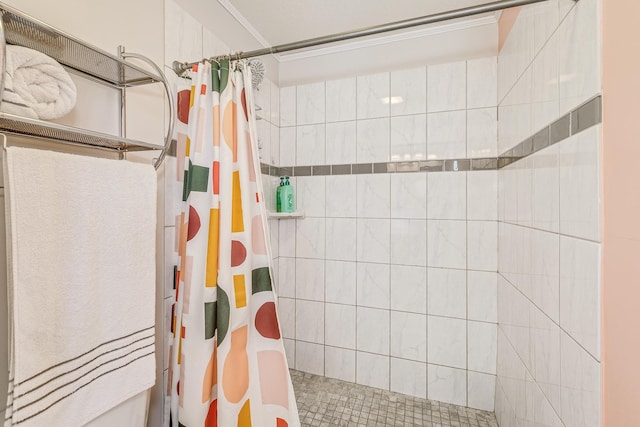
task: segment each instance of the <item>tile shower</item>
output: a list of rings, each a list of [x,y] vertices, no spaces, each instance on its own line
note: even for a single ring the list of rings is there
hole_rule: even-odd
[[[263,119],[258,122],[262,162],[292,174],[299,210],[304,211],[305,219],[270,220],[271,241],[278,284],[280,318],[291,368],[410,396],[493,411],[502,426],[537,424],[576,426],[599,425],[600,361],[599,336],[599,162],[600,126],[578,126],[578,114],[565,115],[600,93],[598,34],[589,29],[597,27],[599,12],[596,0],[556,0],[522,10],[500,55],[280,88],[266,79],[255,96]],[[229,49],[172,1],[167,2],[167,33],[181,36],[167,38],[166,60],[195,57]],[[531,138],[547,128],[549,146],[498,170],[476,170],[482,163],[462,160],[494,158]],[[165,228],[166,310],[170,309],[175,210],[170,196],[178,191],[166,180]],[[440,166],[438,173],[428,166],[440,159],[459,159],[457,172],[451,162]],[[265,194],[272,194],[278,179],[264,174]],[[166,174],[175,166],[168,159]]]
[[[456,171],[433,171],[440,159],[495,158],[497,151],[496,57],[479,59],[280,88],[280,114],[279,167],[294,167],[298,208],[306,214],[304,219],[280,221],[272,226],[272,240],[277,239],[279,309],[290,365],[299,370],[420,397],[493,411],[496,367],[497,324],[497,170],[470,170],[462,159]]]

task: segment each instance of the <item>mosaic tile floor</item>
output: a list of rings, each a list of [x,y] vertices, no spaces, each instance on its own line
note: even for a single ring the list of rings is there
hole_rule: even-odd
[[[303,427],[314,426],[380,427],[393,426],[460,427],[499,427],[493,413],[409,396],[292,370],[291,375],[296,395],[300,418]]]

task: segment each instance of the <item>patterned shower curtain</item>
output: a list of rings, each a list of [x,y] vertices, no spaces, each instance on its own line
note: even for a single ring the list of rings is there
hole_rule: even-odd
[[[183,207],[177,230],[179,264],[176,269],[175,300],[172,316],[172,340],[168,386],[171,397],[171,427],[255,426],[283,427],[300,425],[277,316],[272,282],[270,249],[266,232],[266,218],[256,146],[256,132],[250,71],[245,61],[201,63],[193,68],[190,91],[179,90],[177,161],[183,183]]]

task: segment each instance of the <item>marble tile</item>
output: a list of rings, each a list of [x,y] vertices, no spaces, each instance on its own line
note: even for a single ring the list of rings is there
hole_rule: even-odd
[[[498,249],[497,240],[497,221],[467,221],[467,268],[472,270],[491,271],[497,271],[497,253]]]
[[[419,67],[419,68],[405,69],[391,72],[391,103],[390,107],[391,111],[391,116],[396,116],[426,113],[426,67]]]
[[[427,358],[427,344],[426,340],[427,334],[427,316],[423,314],[408,313],[395,311],[391,311],[390,325],[390,352],[391,356],[422,362],[426,362]]]
[[[325,344],[331,346],[349,349],[355,349],[356,343],[356,307],[352,306],[336,304],[325,304]]]
[[[389,145],[390,137],[389,118],[377,118],[379,119],[361,120],[357,120],[357,145],[356,154],[357,162],[361,163],[366,162],[385,162],[389,161],[390,155],[389,156],[390,149]]]
[[[271,114],[270,119],[271,123],[278,127],[280,126],[280,89],[277,85],[270,81],[269,83],[271,88],[270,89],[271,93],[270,104],[271,102],[270,111]]]
[[[165,10],[165,65],[171,67],[174,60],[186,61],[187,60],[198,60],[202,58],[202,25],[177,4],[174,0],[166,1]]]
[[[395,265],[391,265],[390,270],[390,308],[394,310],[426,314],[427,310],[426,304],[427,300],[427,275],[426,268],[422,267],[418,267]]]
[[[297,126],[296,149],[296,161],[295,165],[320,165],[325,164],[325,124],[316,124],[318,125]]]
[[[390,174],[367,174],[365,175],[358,175],[356,179],[357,183],[357,214],[358,218],[390,218]]]
[[[350,382],[355,382],[356,378],[356,352],[351,350],[326,346],[325,349],[325,376]]]
[[[400,359],[392,357],[390,361],[390,391],[397,392],[406,395],[413,396],[424,399],[427,395],[427,365],[423,363]]]
[[[390,266],[387,264],[375,264],[358,262],[357,265],[357,305],[378,308],[389,308],[390,294]]]
[[[341,176],[326,176],[326,213],[327,217],[356,217],[357,209],[357,185],[356,176],[348,175]]]
[[[438,159],[465,158],[467,153],[466,139],[467,133],[466,112],[465,110],[434,113],[427,114],[427,159]]]
[[[531,257],[532,286],[531,299],[541,310],[555,322],[559,323],[559,304],[560,292],[559,288],[560,254],[560,242],[558,234],[532,230],[531,237],[532,259]]]
[[[283,340],[288,367],[291,369],[295,369],[295,344],[296,344],[295,340],[289,339],[284,338]]]
[[[357,231],[356,224],[356,219],[348,218],[326,218],[326,258],[331,260],[352,261],[356,261],[356,235]]]
[[[467,103],[466,108],[471,109],[476,108],[493,107],[497,106],[497,57],[491,56],[492,57],[481,58],[467,61]]]
[[[297,206],[304,211],[306,217],[325,217],[325,208],[326,204],[325,193],[325,176],[310,176],[308,177],[297,177],[295,194],[297,199]]]
[[[389,388],[389,357],[380,355],[361,352],[357,352],[357,366],[356,383],[378,388],[385,389],[385,390]]]
[[[462,220],[467,218],[467,208],[466,204],[467,196],[467,188],[466,177],[468,172],[444,172],[440,173],[432,173],[427,175],[427,219],[460,219]]]
[[[355,305],[356,303],[356,262],[348,262],[325,260],[325,298],[326,302]]]
[[[560,115],[562,115],[586,101],[601,91],[601,37],[598,23],[600,22],[599,5],[598,0],[585,0],[577,3],[560,25],[558,30],[559,38],[559,81]]]
[[[430,267],[455,268],[462,269],[466,268],[467,259],[466,250],[466,221],[438,220],[428,220],[427,228],[428,242],[427,252],[428,256],[426,264]]]
[[[256,112],[256,116],[264,120],[260,120],[268,125],[271,125],[271,93],[272,85],[269,79],[265,78],[258,87],[254,87],[253,91],[254,97],[254,101]],[[217,37],[210,32],[205,26],[203,29],[203,36],[208,33],[214,44]]]
[[[289,257],[294,258],[296,255],[296,221],[281,221],[279,227],[279,234],[278,238],[279,254],[282,257]]]
[[[327,164],[343,164],[356,163],[356,141],[357,137],[356,130],[356,121],[349,121],[345,122],[326,123],[326,160]]]
[[[591,128],[560,143],[559,148],[560,216],[560,230],[562,234],[598,241],[600,240],[600,140],[601,124]]]
[[[393,117],[390,120],[390,161],[419,161],[426,160],[427,156],[427,114],[419,114],[413,115]]]
[[[357,119],[366,119],[382,117],[388,117],[390,110],[390,77],[389,73],[381,73],[357,77]]]
[[[466,173],[467,177],[467,220],[498,220],[497,211],[498,171],[471,171]]]
[[[488,374],[469,371],[467,375],[467,394],[468,400],[467,405],[472,408],[490,411],[494,411],[494,400],[496,384],[496,376]]]
[[[542,128],[560,117],[559,106],[559,74],[558,65],[559,59],[558,33],[555,33],[548,41],[535,59],[532,66],[533,89],[532,102],[532,128],[536,131]]]
[[[296,306],[295,314],[296,318],[296,340],[311,342],[320,344],[324,344],[324,303],[320,302],[303,300],[297,299],[295,304]]]
[[[271,124],[269,130],[270,128],[270,158],[268,163],[271,165],[279,165],[280,157],[280,128],[275,125]]]
[[[326,82],[326,119],[327,123],[331,122],[348,121],[352,121],[356,119],[356,77],[338,80],[331,80]]]
[[[325,218],[306,218],[302,219],[296,220],[296,256],[306,258],[323,259],[325,256]]]
[[[560,326],[592,355],[596,360],[600,360],[600,326],[601,286],[600,282],[601,272],[601,244],[560,236]]]
[[[497,325],[492,323],[468,321],[467,325],[468,349],[468,369],[473,371],[491,374],[496,374],[497,342]]]
[[[357,307],[357,350],[383,355],[389,355],[389,311],[385,310],[363,307]]]
[[[277,308],[278,314],[278,318],[280,325],[283,337],[293,339],[295,338],[295,327],[296,319],[295,304],[295,300],[287,298],[280,297],[278,300],[278,304]]]
[[[461,110],[466,108],[466,99],[467,95],[466,80],[466,61],[451,63],[434,65],[427,67],[427,112],[434,112],[456,110]]]
[[[428,310],[428,314],[433,315],[452,317],[463,319],[466,318],[467,304],[466,292],[467,290],[467,272],[463,270],[457,270],[437,268],[428,268],[428,295],[427,300]]]
[[[302,85],[298,85],[296,89],[297,100],[296,104],[297,110],[297,117],[296,122],[297,126],[304,125],[316,124],[325,122],[325,82],[320,82],[318,83],[314,83]]]
[[[427,173],[411,173],[409,174],[392,174],[390,177],[390,196],[391,218],[422,219],[426,219],[427,204],[427,200],[425,196],[427,192]]]
[[[497,280],[496,273],[490,272],[467,271],[467,284],[468,316],[469,320],[483,321],[497,323]]]
[[[295,368],[300,371],[307,372],[318,375],[324,375],[324,346],[316,344],[300,341],[296,341],[295,348],[295,355],[296,361]]]
[[[537,385],[555,410],[559,413],[561,409],[560,394],[560,327],[541,311],[537,308],[533,310],[532,323],[532,334],[531,334],[533,353],[533,372]]]
[[[296,165],[296,141],[297,135],[295,127],[281,127],[280,130],[280,142],[279,161],[279,165],[285,165],[289,166]]]
[[[532,225],[536,228],[552,232],[558,232],[559,228],[559,215],[560,209],[559,188],[558,145],[554,145],[538,152],[532,156],[533,160],[533,180],[532,200],[533,212]]]
[[[296,292],[296,298],[324,302],[324,287],[325,283],[324,270],[324,260],[300,258],[296,258],[295,262]]]
[[[277,261],[278,265],[278,297],[295,298],[296,296],[296,278],[295,276],[296,268],[295,264],[296,258],[279,257]]]
[[[562,331],[561,336],[561,417],[564,425],[573,426],[595,427],[600,425],[601,415],[601,368],[599,363],[566,334]]]
[[[295,126],[296,124],[296,100],[297,102],[296,87],[294,86],[280,88],[280,104],[279,108],[280,114],[280,127]]]
[[[496,157],[499,153],[497,151],[498,126],[497,115],[498,108],[494,107],[470,110],[467,110],[467,139],[466,156],[472,158]]]
[[[428,363],[435,364],[465,369],[467,365],[467,323],[465,320],[434,316],[428,316],[427,322],[428,326],[427,339],[428,337]]]
[[[390,220],[386,219],[357,219],[357,261],[361,262],[384,263],[388,263],[390,259]]]
[[[564,427],[558,415],[559,411],[554,410],[542,391],[539,387],[534,387],[533,391],[534,395],[534,419],[535,425],[539,425],[553,427]]]
[[[391,219],[390,257],[391,264],[397,264],[419,266],[427,266],[427,220]]]
[[[429,364],[427,376],[428,380],[428,399],[453,404],[467,406],[467,395],[466,372],[465,370]]]

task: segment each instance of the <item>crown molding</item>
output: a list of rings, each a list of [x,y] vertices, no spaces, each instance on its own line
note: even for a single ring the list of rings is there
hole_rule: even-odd
[[[269,43],[260,33],[244,16],[240,11],[231,4],[229,0],[217,0],[220,5],[231,14],[236,21],[257,41],[264,48],[270,47]]]
[[[443,33],[460,31],[480,26],[497,24],[501,15],[501,10],[478,17],[460,20],[457,22],[436,24],[423,28],[405,31],[393,34],[383,34],[362,40],[344,41],[337,45],[312,49],[307,51],[271,55],[280,63],[293,61],[375,46],[430,36]],[[239,10],[232,5],[229,0],[217,0],[220,5],[264,48],[269,48],[270,44]]]
[[[497,24],[498,20],[495,14],[492,15],[469,19],[458,22],[433,25],[426,28],[404,31],[399,33],[382,35],[362,40],[358,40],[342,42],[338,45],[317,48],[308,51],[286,54],[279,54],[275,55],[279,62],[288,62],[353,50],[419,38],[450,32],[455,32],[480,26]]]

